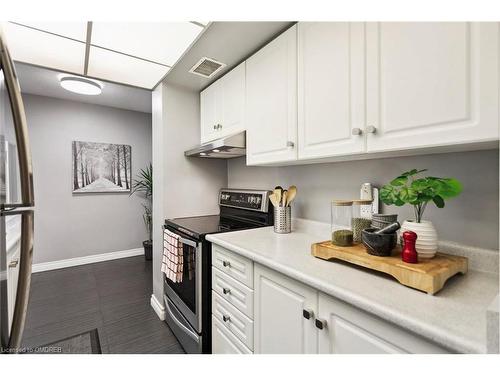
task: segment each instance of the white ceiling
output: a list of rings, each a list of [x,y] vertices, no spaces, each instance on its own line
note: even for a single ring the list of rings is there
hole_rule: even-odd
[[[150,89],[154,87],[191,45],[204,29],[204,24],[196,22],[35,22],[4,22],[2,26],[13,60],[99,79]]]
[[[294,24],[294,22],[268,22],[257,21],[253,22],[212,22],[192,46],[168,73],[163,82],[182,86],[194,91],[200,91],[225,74]],[[204,56],[210,57],[226,64],[226,66],[209,79],[188,72],[192,66]]]
[[[93,96],[81,95],[67,91],[60,86],[58,77],[62,74],[57,71],[17,62],[15,66],[21,88],[22,93],[33,94],[71,100],[100,105],[137,111],[151,113],[151,91],[144,89],[107,82],[103,82],[103,87],[101,95]]]

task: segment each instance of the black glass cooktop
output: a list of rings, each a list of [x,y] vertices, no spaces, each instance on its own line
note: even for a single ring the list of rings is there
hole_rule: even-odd
[[[254,228],[262,226],[262,224],[239,220],[233,218],[229,218],[219,215],[210,215],[208,216],[201,216],[181,218],[171,219],[165,220],[165,224],[178,230],[192,237],[199,238],[207,234]]]

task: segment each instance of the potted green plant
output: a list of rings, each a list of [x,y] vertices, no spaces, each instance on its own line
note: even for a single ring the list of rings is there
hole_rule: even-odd
[[[413,206],[415,218],[414,220],[405,220],[401,228],[401,232],[408,230],[414,231],[417,235],[416,249],[420,258],[430,258],[434,257],[437,251],[438,236],[432,221],[423,220],[424,212],[429,202],[433,202],[436,207],[441,208],[445,207],[445,200],[455,197],[461,193],[462,187],[459,181],[453,178],[443,178],[430,176],[418,178],[418,175],[428,170],[425,169],[421,170],[413,169],[393,179],[390,183],[383,186],[380,191],[380,200],[387,205],[392,205],[401,206],[408,204]]]
[[[144,252],[146,260],[152,260],[152,195],[153,191],[152,170],[151,162],[145,169],[141,169],[138,174],[136,179],[133,180],[132,185],[131,194],[138,193],[142,195],[146,200],[146,204],[143,204],[144,211],[143,218],[148,234],[148,240],[143,241]]]

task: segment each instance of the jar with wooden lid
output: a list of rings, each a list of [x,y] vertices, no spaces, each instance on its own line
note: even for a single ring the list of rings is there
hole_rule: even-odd
[[[359,199],[353,201],[352,209],[352,213],[351,226],[353,233],[353,241],[356,243],[360,243],[362,240],[362,230],[370,228],[371,224],[372,207],[373,201],[365,199]]]
[[[331,204],[331,221],[332,243],[338,246],[351,246],[353,242],[352,221],[352,216],[353,200],[333,200]]]

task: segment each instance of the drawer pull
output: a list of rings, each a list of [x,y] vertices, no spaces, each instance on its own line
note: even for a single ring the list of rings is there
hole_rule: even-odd
[[[353,128],[351,132],[352,135],[358,136],[362,135],[363,131],[362,133],[362,129],[358,128]]]
[[[231,265],[229,261],[223,261],[222,263],[224,267],[230,267]]]
[[[224,292],[222,293],[226,295],[231,293],[231,290],[228,288],[224,288],[221,290]]]
[[[19,262],[18,260],[14,260],[9,263],[9,268],[13,268],[17,267],[17,266]]]
[[[308,320],[312,318],[314,318],[314,313],[313,311],[309,309],[309,310],[304,309],[303,312],[303,317]]]
[[[316,319],[315,321],[315,325],[318,329],[322,330],[322,329],[326,328],[327,324],[326,320],[322,319]]]
[[[222,315],[224,316],[222,318],[224,322],[226,322],[230,321],[230,316],[226,315]]]

